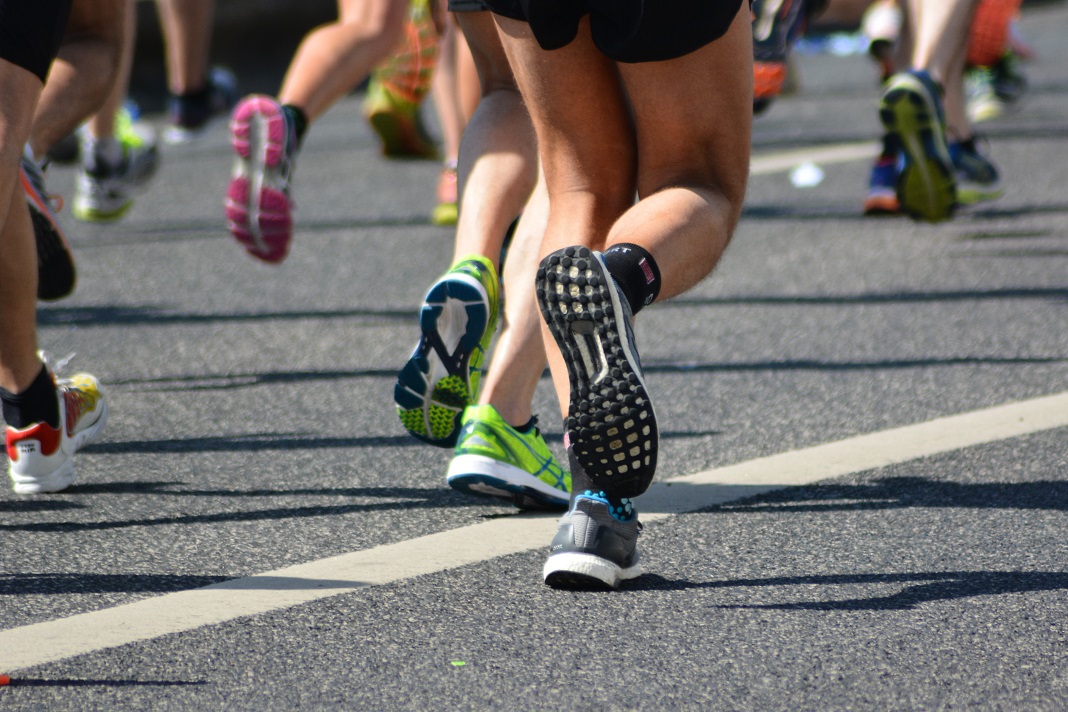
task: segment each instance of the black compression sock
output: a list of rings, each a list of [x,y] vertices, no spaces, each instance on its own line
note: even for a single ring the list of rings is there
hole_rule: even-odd
[[[297,140],[297,147],[301,145],[308,126],[308,121],[306,113],[298,106],[291,104],[284,104],[281,108],[287,119],[294,127]]]
[[[18,430],[43,421],[54,427],[59,428],[59,409],[56,388],[51,375],[46,367],[42,367],[41,372],[26,390],[16,395],[0,388],[0,400],[4,419],[8,426]]]
[[[661,277],[659,269],[650,253],[640,246],[629,243],[617,243],[603,252],[605,265],[625,295],[630,305],[632,314],[637,314],[641,308],[653,302],[660,291]]]

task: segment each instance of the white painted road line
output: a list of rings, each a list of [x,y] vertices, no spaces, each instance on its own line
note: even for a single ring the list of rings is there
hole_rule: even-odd
[[[303,564],[202,588],[168,594],[117,607],[0,631],[0,670],[5,673],[100,650],[294,606],[368,586],[385,584],[545,547],[554,533],[556,517],[547,515],[518,515]],[[1068,426],[1068,391],[1056,395],[1023,401],[856,437],[693,474],[654,485],[638,502],[643,521],[649,522],[768,491],[815,482],[978,445]]]
[[[790,170],[805,162],[820,164],[831,164],[872,159],[878,155],[881,149],[880,142],[867,141],[855,143],[835,144],[819,147],[810,147],[793,151],[762,155],[754,155],[751,159],[751,175],[765,175]]]

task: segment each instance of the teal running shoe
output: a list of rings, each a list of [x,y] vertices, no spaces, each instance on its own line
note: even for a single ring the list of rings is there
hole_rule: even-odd
[[[940,88],[925,71],[912,71],[893,75],[886,83],[879,107],[880,117],[887,133],[887,146],[895,150],[901,161],[896,188],[902,209],[914,219],[935,222],[950,219],[957,206],[956,170],[948,151]]]
[[[464,413],[461,430],[447,474],[447,483],[455,489],[475,495],[506,499],[523,509],[544,509],[567,510],[571,483],[571,475],[559,465],[537,426],[522,434],[506,422],[492,405],[468,406]]]
[[[455,447],[465,408],[476,401],[483,372],[483,366],[498,320],[500,304],[500,287],[496,269],[489,260],[481,256],[470,256],[460,260],[428,290],[420,314],[421,338],[408,361],[399,373],[394,392],[394,398],[402,424],[415,438],[439,447]]]

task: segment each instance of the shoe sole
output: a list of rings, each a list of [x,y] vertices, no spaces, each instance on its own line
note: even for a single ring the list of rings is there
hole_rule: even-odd
[[[489,298],[482,284],[476,278],[462,274],[451,274],[446,278],[438,281],[428,290],[420,315],[421,339],[412,355],[399,374],[393,395],[401,422],[410,434],[423,441],[439,447],[454,447],[460,430],[463,410],[475,400],[470,384],[469,367],[471,357],[480,344],[490,319]]]
[[[569,247],[545,258],[537,273],[536,288],[542,314],[563,355],[568,371],[571,395],[565,429],[568,445],[592,483],[625,497],[634,497],[645,491],[655,472],[658,446],[658,432],[655,414],[634,352],[626,335],[626,326],[616,322],[626,314],[612,279],[600,259],[585,247]]]
[[[952,218],[957,202],[955,172],[945,141],[944,130],[937,115],[937,110],[923,84],[912,76],[901,77],[886,89],[880,103],[880,117],[888,136],[888,144],[904,156],[904,165],[898,177],[896,189],[901,208],[912,218],[929,222],[939,222]]]
[[[591,554],[570,552],[551,555],[543,566],[543,578],[546,584],[553,588],[569,590],[598,590],[618,588],[622,581],[638,577],[642,574],[640,561],[627,568],[623,568],[601,557]]]
[[[451,460],[447,473],[447,483],[454,489],[471,495],[508,500],[521,509],[545,509],[565,511],[569,504],[569,493],[555,488],[520,468],[481,455],[458,455]]]
[[[24,172],[20,168],[20,178],[26,196],[35,237],[38,266],[38,298],[45,301],[53,301],[68,297],[74,290],[78,278],[72,251],[62,231],[47,205],[42,205],[39,196]]]
[[[92,207],[76,199],[72,207],[72,215],[77,219],[84,222],[112,222],[117,220],[124,216],[133,205],[133,199],[129,200],[118,208],[111,210],[103,210]]]
[[[76,477],[74,466],[74,454],[96,439],[106,424],[108,412],[107,400],[101,399],[101,411],[99,417],[92,425],[76,434],[71,439],[71,456],[58,468],[49,474],[41,476],[21,477],[9,470],[9,475],[13,483],[13,491],[17,494],[43,494],[59,492],[66,489],[72,485]]]
[[[288,253],[292,235],[292,205],[284,189],[285,180],[280,171],[284,157],[286,134],[285,121],[278,104],[267,97],[252,97],[240,103],[235,110],[231,125],[231,144],[238,160],[227,192],[226,213],[230,232],[249,254],[265,262],[275,264],[284,260]]]

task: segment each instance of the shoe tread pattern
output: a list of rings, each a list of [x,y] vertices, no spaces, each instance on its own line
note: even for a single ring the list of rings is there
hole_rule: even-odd
[[[658,441],[657,425],[651,402],[638,369],[637,353],[632,363],[623,344],[626,314],[615,292],[614,282],[601,263],[586,247],[568,247],[551,255],[542,262],[537,275],[537,293],[543,316],[563,353],[569,374],[571,396],[565,426],[572,451],[592,482],[621,496],[634,497],[646,489],[655,471]]]

